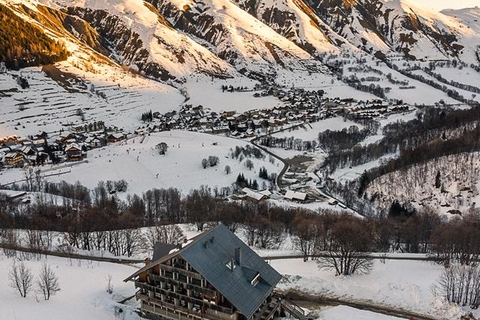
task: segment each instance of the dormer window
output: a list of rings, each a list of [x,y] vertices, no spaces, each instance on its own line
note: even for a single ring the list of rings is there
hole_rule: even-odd
[[[254,278],[253,278],[251,282],[252,286],[256,286],[260,280],[260,273],[258,272]]]
[[[235,261],[234,263],[234,259],[230,259],[227,263],[226,265],[228,269],[230,269],[232,272],[236,266]]]

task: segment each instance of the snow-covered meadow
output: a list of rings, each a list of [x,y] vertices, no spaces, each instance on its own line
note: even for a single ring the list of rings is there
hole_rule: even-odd
[[[12,266],[14,260],[5,256],[2,251],[0,255],[0,319],[7,320],[47,319],[56,320],[79,320],[83,319],[98,320],[116,319],[115,314],[115,309],[123,306],[116,302],[135,294],[133,283],[124,283],[123,279],[137,270],[134,266],[52,257],[42,257],[40,261],[35,259],[22,261],[31,270],[33,275],[37,276],[43,263],[50,265],[59,280],[60,291],[46,302],[42,295],[33,291],[25,298],[21,298],[15,290],[9,286],[8,274]],[[140,318],[132,312],[130,308],[124,308],[126,314],[125,319],[135,320]],[[106,291],[109,276],[111,276],[111,283],[114,291],[111,295]]]
[[[235,150],[236,146],[247,148],[248,143],[241,140],[206,134],[186,131],[165,131],[144,136],[132,138],[125,141],[108,145],[102,148],[90,150],[87,157],[88,163],[70,163],[68,170],[57,171],[67,173],[46,177],[50,181],[58,182],[64,180],[74,184],[77,180],[89,189],[94,189],[100,180],[105,181],[110,180],[114,181],[125,179],[129,185],[127,193],[132,194],[138,194],[154,188],[178,188],[185,195],[192,189],[205,185],[214,188],[230,187],[236,180],[238,174],[243,173],[246,179],[256,179],[261,187],[263,181],[258,176],[258,171],[263,165],[269,173],[279,172],[282,168],[282,163],[276,160],[271,164],[269,156],[265,154],[265,159],[248,158],[231,158],[231,149]],[[3,171],[0,179],[3,184],[24,179],[24,171],[20,169]],[[201,160],[210,156],[217,156],[220,161],[218,165],[203,169]],[[167,143],[168,149],[165,155],[160,155],[155,146],[162,142]],[[54,174],[58,167],[47,165],[39,168]],[[252,161],[254,166],[252,170],[248,170],[244,163],[249,159]],[[231,169],[231,173],[227,175],[224,168],[228,165]]]
[[[279,288],[283,290],[296,289],[316,295],[324,295],[330,297],[339,297],[343,299],[393,307],[423,314],[427,314],[444,319],[453,319],[459,316],[461,311],[459,307],[447,303],[440,297],[434,295],[432,288],[437,283],[443,267],[429,262],[398,260],[385,260],[385,264],[375,259],[373,270],[368,274],[348,276],[335,276],[332,270],[320,270],[315,260],[304,262],[299,259],[294,260],[272,260],[270,264],[282,274],[286,276],[286,280],[281,283]]]
[[[45,319],[62,320],[66,319],[75,320],[86,319],[97,320],[118,319],[118,308],[122,309],[121,320],[138,320],[139,316],[132,311],[137,307],[134,297],[123,306],[117,302],[133,295],[135,291],[133,283],[123,283],[124,279],[136,270],[140,266],[135,266],[53,257],[43,257],[39,260],[24,260],[25,265],[36,275],[43,263],[50,265],[59,279],[61,290],[48,301],[44,301],[40,294],[33,292],[26,298],[22,298],[9,286],[8,273],[12,267],[13,259],[5,256],[2,251],[0,258],[0,319],[9,320]],[[335,277],[333,271],[319,270],[315,261],[304,262],[301,258],[287,260],[270,260],[270,264],[286,277],[277,287],[281,290],[297,289],[316,295],[322,295],[400,309],[433,316],[439,319],[457,319],[462,311],[459,307],[445,303],[443,299],[434,295],[431,289],[438,279],[443,267],[427,262],[388,260],[383,264],[376,259],[372,273],[365,275],[357,275],[345,277]],[[394,317],[344,306],[333,307],[321,306],[309,309],[320,320],[358,319],[385,320],[400,319]],[[113,289],[112,296],[106,292],[109,275]]]

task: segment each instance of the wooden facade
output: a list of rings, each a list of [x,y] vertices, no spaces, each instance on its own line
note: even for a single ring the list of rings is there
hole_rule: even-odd
[[[24,160],[24,155],[20,152],[11,152],[5,156],[5,161],[8,165],[13,166],[21,166],[24,164],[25,158]]]
[[[77,161],[82,160],[83,156],[83,153],[81,149],[78,145],[74,144],[70,145],[65,148],[65,151],[67,158],[68,161]]]
[[[170,259],[140,274],[135,286],[139,289],[136,296],[141,302],[141,309],[148,314],[160,316],[168,319],[211,319],[226,320],[230,319],[234,320],[238,319],[240,315],[232,304],[201,275],[194,270],[188,263],[179,256]]]
[[[146,260],[146,266],[124,280],[134,282],[137,289],[136,297],[141,303],[141,311],[144,316],[153,319],[183,320],[192,319],[233,320],[269,320],[279,315],[288,313],[299,319],[305,320],[302,309],[274,296],[274,288],[282,276],[277,272],[224,226],[220,225],[196,237],[180,247],[165,251],[162,255],[158,253],[155,261]]]

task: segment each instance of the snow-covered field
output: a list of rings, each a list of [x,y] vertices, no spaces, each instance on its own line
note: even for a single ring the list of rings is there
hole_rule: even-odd
[[[94,189],[100,180],[106,181],[110,180],[114,181],[125,179],[129,185],[127,192],[131,194],[138,194],[154,188],[177,188],[186,194],[192,189],[207,185],[212,188],[228,187],[235,182],[238,174],[242,172],[246,179],[256,179],[261,187],[263,181],[258,176],[258,171],[263,165],[269,173],[278,172],[282,169],[282,164],[277,160],[273,165],[269,160],[268,154],[264,159],[245,158],[241,161],[230,158],[230,150],[238,146],[246,148],[248,143],[240,140],[206,134],[184,131],[166,131],[142,137],[136,137],[120,143],[112,144],[102,148],[89,151],[87,157],[88,163],[71,164],[70,171],[64,174],[47,177],[51,181],[67,181],[71,183],[78,181],[90,189]],[[20,169],[3,171],[0,180],[4,183],[18,181],[24,178],[24,172]],[[203,169],[201,161],[210,156],[217,156],[221,162],[216,166]],[[160,141],[168,144],[168,150],[165,156],[159,154],[155,147]],[[254,168],[250,171],[244,166],[247,159],[253,162]],[[227,175],[224,170],[226,165],[230,166],[232,172]],[[54,169],[48,165],[41,167],[42,171]]]
[[[369,311],[361,310],[345,306],[337,306],[335,307],[328,307],[322,310],[319,315],[319,320],[343,320],[347,319],[364,320],[391,320],[402,319],[396,317],[380,314]]]
[[[134,294],[135,290],[132,283],[124,283],[123,281],[127,276],[136,271],[136,267],[109,263],[104,263],[53,257],[43,258],[39,261],[35,260],[24,261],[25,266],[31,269],[33,276],[37,276],[43,263],[49,264],[58,278],[61,290],[48,301],[44,301],[43,295],[33,292],[25,298],[21,298],[9,285],[8,274],[14,261],[0,252],[0,320],[27,320],[31,319],[70,320],[104,320],[115,319],[115,307],[123,307],[116,302]],[[130,308],[123,308],[126,314],[125,319],[138,319],[137,315],[131,312]],[[113,288],[113,295],[108,294],[106,290],[109,275],[111,276]]]
[[[384,264],[375,259],[373,271],[367,275],[335,276],[333,271],[320,270],[315,261],[301,262],[301,260],[272,260],[270,264],[282,274],[287,275],[287,279],[279,287],[284,290],[297,289],[318,295],[322,294],[328,296],[388,306],[420,313],[432,315],[441,319],[455,319],[461,312],[460,308],[447,303],[440,297],[435,297],[431,289],[437,282],[443,268],[444,267],[427,262],[392,260],[387,260]],[[340,319],[341,310],[334,315],[324,319]]]
[[[239,77],[232,79],[227,79],[223,80],[217,79],[213,79],[203,76],[191,76],[183,86],[188,93],[190,99],[186,102],[195,106],[201,105],[205,108],[208,108],[215,112],[228,111],[235,111],[239,113],[250,110],[272,108],[285,104],[273,96],[259,97],[253,97],[255,91],[252,90],[257,82],[244,77]],[[232,85],[234,88],[241,87],[247,88],[247,91],[222,92],[222,85],[227,86]]]
[[[297,127],[293,129],[280,132],[271,135],[279,138],[288,137],[294,137],[297,139],[301,139],[305,141],[310,140],[318,140],[318,133],[328,130],[335,131],[340,131],[353,125],[359,127],[357,128],[362,129],[363,125],[354,122],[340,117],[335,117],[303,125],[301,127]]]
[[[121,319],[137,320],[138,316],[131,311],[136,306],[134,299],[123,306],[116,302],[134,294],[135,290],[132,282],[124,283],[123,279],[135,271],[137,267],[122,265],[53,257],[43,257],[40,261],[34,260],[23,261],[35,276],[44,262],[51,266],[59,279],[61,290],[48,301],[43,301],[43,297],[33,292],[25,299],[20,297],[8,284],[8,277],[13,261],[0,252],[0,319],[5,320],[49,319],[56,320],[77,320],[84,319],[99,320],[116,319],[115,308],[122,307],[124,314]],[[442,267],[425,262],[401,261],[387,260],[385,264],[376,261],[371,274],[345,277],[335,277],[332,271],[319,270],[313,261],[303,262],[301,258],[293,260],[270,260],[271,265],[287,277],[288,281],[283,281],[278,287],[283,290],[300,289],[312,293],[388,306],[434,316],[440,319],[457,319],[461,311],[459,307],[447,304],[440,298],[434,296],[430,288],[437,281]],[[392,320],[397,318],[343,306],[336,307],[322,307],[317,319],[326,320],[355,319]],[[112,278],[113,294],[109,295],[106,291],[109,274]]]

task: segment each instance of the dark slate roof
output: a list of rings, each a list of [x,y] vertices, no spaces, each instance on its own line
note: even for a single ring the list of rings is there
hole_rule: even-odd
[[[281,275],[231,232],[223,225],[219,225],[180,252],[181,256],[198,272],[211,284],[225,296],[245,317],[250,318],[264,300],[270,293],[281,278]],[[232,271],[227,265],[235,257],[235,248],[240,248],[241,252],[241,261],[239,266],[235,262],[235,266]],[[259,272],[260,276],[259,281],[255,286],[250,283]]]
[[[245,317],[250,318],[274,288],[282,276],[222,224],[195,237],[182,248],[158,259],[129,276],[124,281],[131,280],[143,272],[173,257],[179,255],[184,259],[211,284],[227,298]],[[240,248],[241,254],[240,265],[234,262],[235,266],[232,270],[226,265],[235,259],[235,248]],[[259,273],[259,282],[253,286],[252,281]]]
[[[157,260],[165,256],[167,256],[172,249],[177,248],[177,246],[172,244],[160,243],[156,243],[154,247],[154,252],[152,260],[153,261]]]

